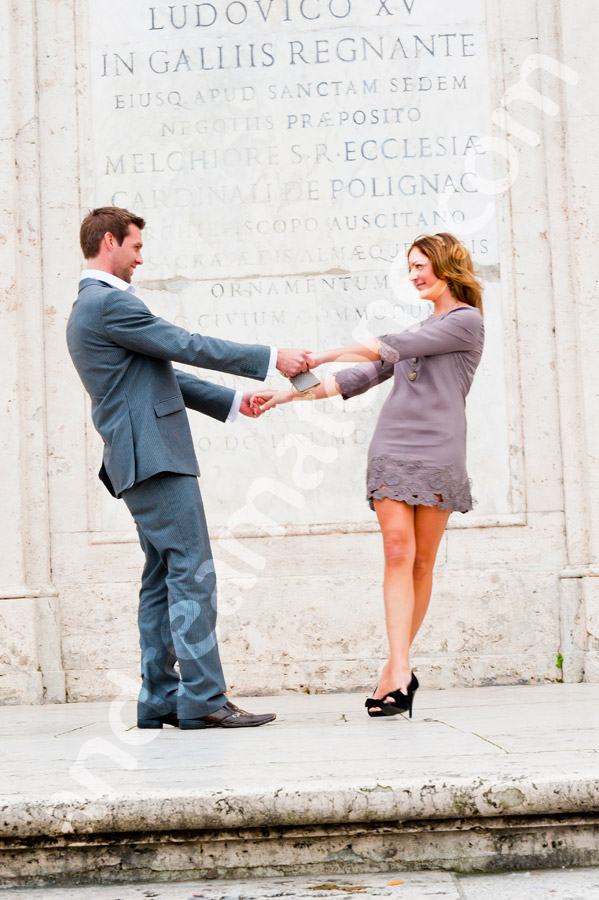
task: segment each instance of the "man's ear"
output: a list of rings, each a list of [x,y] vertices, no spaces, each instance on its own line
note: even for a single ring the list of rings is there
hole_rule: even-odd
[[[106,232],[103,237],[103,241],[107,249],[112,250],[117,244],[116,240],[114,236],[111,232]]]

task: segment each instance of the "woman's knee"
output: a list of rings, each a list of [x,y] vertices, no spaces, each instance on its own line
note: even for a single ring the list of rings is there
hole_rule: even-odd
[[[390,532],[383,535],[384,554],[385,558],[385,564],[392,567],[413,566],[415,559],[415,547],[412,537],[402,532]]]
[[[415,554],[413,568],[414,580],[420,580],[429,577],[432,573],[434,567],[435,559],[434,555],[429,553],[423,552],[417,550]]]

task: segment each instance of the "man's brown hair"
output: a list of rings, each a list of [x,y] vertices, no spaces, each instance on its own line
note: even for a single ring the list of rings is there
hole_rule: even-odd
[[[131,224],[136,225],[141,231],[145,226],[145,220],[123,208],[111,207],[103,207],[92,210],[83,220],[80,230],[80,244],[85,259],[94,259],[98,254],[101,242],[107,232],[112,234],[120,247],[127,234]]]

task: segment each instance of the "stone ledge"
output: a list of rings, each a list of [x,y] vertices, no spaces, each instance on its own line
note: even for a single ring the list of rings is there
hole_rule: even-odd
[[[189,790],[179,794],[166,790],[140,793],[114,792],[97,799],[61,799],[60,794],[45,800],[26,795],[14,801],[0,800],[0,838],[74,835],[147,831],[172,833],[182,830],[277,827],[310,827],[323,824],[378,823],[463,818],[485,818],[499,815],[526,816],[597,813],[599,781],[589,773],[577,776],[531,774],[505,778],[472,776],[401,779],[380,778],[347,779],[342,787],[314,779],[309,782],[295,781],[291,789],[281,786],[273,790]]]
[[[4,750],[0,773],[0,882],[10,885],[76,883],[99,877],[106,881],[253,877],[431,868],[470,872],[599,863],[597,684],[552,685],[418,691],[415,718],[367,719],[362,697],[351,694],[291,695],[239,701],[245,708],[276,711],[279,721],[259,729],[139,732],[134,728],[135,705],[127,702],[0,708],[0,736]]]
[[[56,838],[5,839],[0,841],[0,884],[16,886],[129,883],[150,879],[155,881],[281,877],[314,874],[340,874],[395,871],[441,870],[467,873],[598,865],[599,861],[599,817],[574,815],[553,817],[534,816],[379,823],[372,821],[350,825],[323,825],[301,828],[267,827],[257,828],[192,830],[79,835]]]

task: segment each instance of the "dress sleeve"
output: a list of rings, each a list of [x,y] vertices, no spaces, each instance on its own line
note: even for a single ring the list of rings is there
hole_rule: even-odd
[[[470,350],[474,348],[479,341],[483,327],[483,320],[478,310],[461,308],[459,312],[452,312],[436,322],[427,320],[414,330],[409,329],[398,334],[390,334],[378,337],[381,360],[389,364],[395,364],[400,360]]]
[[[393,366],[381,361],[362,363],[355,366],[341,370],[334,375],[341,393],[344,400],[365,392],[371,388],[384,382],[390,378],[394,372]]]

